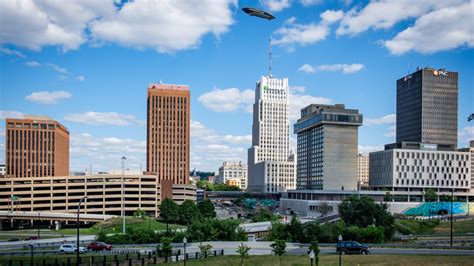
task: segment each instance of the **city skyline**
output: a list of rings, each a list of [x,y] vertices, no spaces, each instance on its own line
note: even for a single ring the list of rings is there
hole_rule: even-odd
[[[365,121],[359,132],[359,144],[362,151],[382,150],[384,144],[395,142],[396,80],[420,66],[442,67],[459,73],[458,147],[465,147],[474,136],[474,127],[466,119],[473,109],[474,96],[472,27],[464,26],[462,14],[472,15],[472,1],[455,1],[448,3],[419,4],[400,1],[392,2],[391,10],[404,10],[409,5],[412,13],[393,17],[381,11],[384,3],[323,3],[306,6],[299,1],[282,1],[289,5],[272,5],[275,1],[263,1],[260,5],[250,1],[240,1],[237,6],[227,1],[207,9],[206,4],[198,5],[191,15],[183,6],[175,7],[191,20],[199,30],[190,30],[191,25],[183,22],[174,25],[177,32],[192,32],[177,40],[169,33],[145,32],[149,40],[139,36],[139,27],[145,24],[146,17],[141,21],[134,21],[124,12],[130,9],[143,10],[143,3],[130,3],[91,5],[77,3],[63,7],[64,11],[74,11],[76,7],[92,11],[85,17],[60,18],[51,7],[35,4],[31,10],[51,17],[49,23],[62,29],[53,36],[41,33],[29,35],[28,30],[35,27],[33,19],[21,30],[13,26],[27,14],[7,7],[8,3],[0,3],[9,20],[3,19],[0,37],[1,47],[0,154],[0,163],[5,163],[5,118],[22,114],[47,115],[65,125],[71,131],[71,171],[83,171],[92,164],[93,171],[120,171],[120,156],[127,156],[127,168],[138,170],[146,165],[146,87],[152,83],[186,84],[190,86],[191,100],[191,169],[216,171],[223,161],[247,161],[247,148],[251,145],[252,105],[254,101],[253,86],[260,76],[268,73],[268,36],[273,38],[273,71],[276,78],[290,78],[290,132],[302,107],[312,103],[323,104],[342,103],[363,113]],[[253,4],[272,12],[278,19],[269,22],[250,17],[240,11],[242,7]],[[122,27],[136,32],[129,37],[119,33],[105,34],[104,27]],[[177,22],[166,16],[164,20],[151,20],[155,27]],[[453,40],[448,32],[455,28],[466,37]],[[198,25],[206,15],[215,18],[210,24]],[[445,14],[442,28],[436,16]],[[294,153],[296,136],[291,134]],[[448,16],[450,11],[457,12],[455,18]],[[430,27],[437,27],[436,34],[429,31]],[[403,43],[420,45],[402,47]],[[156,6],[152,11],[164,11]],[[376,15],[373,20],[362,20]],[[15,28],[16,36],[9,34]],[[429,45],[435,39],[437,46]]]

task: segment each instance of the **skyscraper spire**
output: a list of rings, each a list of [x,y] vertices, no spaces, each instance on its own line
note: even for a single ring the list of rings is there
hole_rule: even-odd
[[[271,42],[272,40],[270,36],[269,41],[269,77],[272,77],[272,66],[271,68],[272,60],[272,49],[271,45],[272,46]]]

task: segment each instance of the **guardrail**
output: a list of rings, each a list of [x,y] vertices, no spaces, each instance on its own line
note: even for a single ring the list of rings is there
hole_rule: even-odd
[[[444,249],[463,250],[474,250],[474,246],[438,246],[418,245],[396,244],[375,244],[365,243],[363,244],[367,245],[372,248],[395,248],[416,249]],[[336,247],[337,243],[319,243],[320,248],[321,247]],[[310,244],[298,244],[302,247],[309,247]]]

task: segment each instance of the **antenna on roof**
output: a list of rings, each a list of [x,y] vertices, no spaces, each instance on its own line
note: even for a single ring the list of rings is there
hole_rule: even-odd
[[[271,66],[272,62],[272,49],[271,45],[272,46],[271,42],[272,40],[270,36],[269,41],[269,76],[272,77],[272,70]]]

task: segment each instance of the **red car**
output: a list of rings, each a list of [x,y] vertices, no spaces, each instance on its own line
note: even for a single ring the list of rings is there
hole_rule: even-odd
[[[108,250],[108,251],[112,250],[112,245],[107,244],[102,242],[91,242],[87,247],[88,250],[99,251]]]

